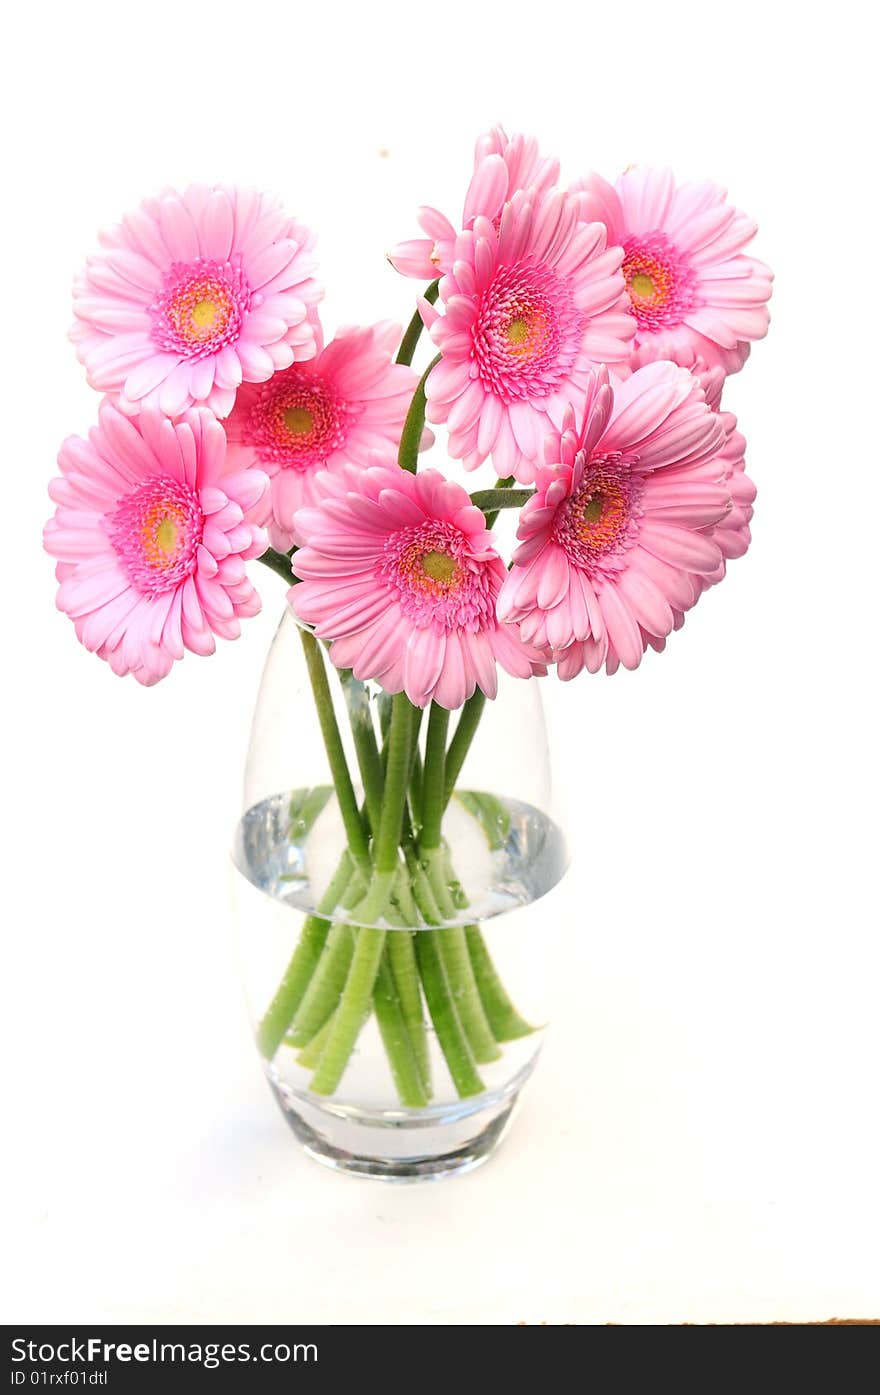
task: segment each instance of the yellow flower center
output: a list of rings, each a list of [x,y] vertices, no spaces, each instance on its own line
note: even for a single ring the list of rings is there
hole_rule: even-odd
[[[167,556],[174,552],[177,546],[179,534],[179,521],[173,517],[166,515],[159,522],[155,532],[154,539],[155,547]]]
[[[424,573],[433,580],[443,583],[447,583],[453,580],[458,572],[458,565],[455,559],[447,553],[439,551],[428,551],[421,557],[421,565]]]
[[[630,284],[631,293],[639,299],[649,299],[657,294],[657,289],[653,280],[648,274],[641,272],[633,275]]]
[[[509,343],[513,345],[521,345],[527,341],[529,333],[529,328],[527,322],[522,318],[515,318],[507,325],[505,333]]]
[[[291,407],[284,411],[283,420],[285,428],[293,435],[304,435],[312,431],[314,426],[314,419],[312,414],[308,409],[301,407]]]
[[[193,307],[191,314],[193,327],[198,331],[203,331],[214,327],[220,315],[219,308],[213,299],[205,298],[198,301]]]

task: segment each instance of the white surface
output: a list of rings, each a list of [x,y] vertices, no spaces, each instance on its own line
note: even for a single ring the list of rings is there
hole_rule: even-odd
[[[4,509],[4,997],[6,1321],[237,1320],[632,1322],[880,1315],[877,1110],[876,719],[877,414],[875,149],[868,139],[877,20],[860,4],[824,6],[570,6],[478,6],[348,6],[198,5],[19,7],[8,22],[3,309]],[[70,280],[100,225],[161,184],[206,175],[271,186],[320,231],[328,323],[407,314],[413,287],[382,266],[385,245],[413,232],[417,203],[458,209],[475,133],[499,117],[560,152],[568,175],[594,165],[610,174],[634,159],[671,162],[682,176],[716,176],[762,224],[758,253],[778,270],[772,335],[730,387],[760,491],[753,550],[638,674],[547,687],[578,863],[556,908],[566,920],[557,1023],[513,1134],[487,1169],[445,1185],[393,1190],[327,1174],[301,1156],[258,1074],[237,984],[228,922],[225,853],[235,816],[249,714],[283,588],[266,574],[266,612],[211,661],[189,660],[152,693],[120,680],[75,644],[38,542],[57,443],[92,420],[95,403],[65,338]]]

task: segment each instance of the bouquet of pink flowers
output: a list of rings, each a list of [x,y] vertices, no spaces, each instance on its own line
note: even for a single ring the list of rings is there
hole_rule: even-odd
[[[771,272],[746,252],[756,228],[713,183],[676,184],[671,172],[632,166],[612,184],[594,174],[561,186],[557,161],[499,127],[479,140],[460,219],[421,209],[423,237],[399,243],[389,256],[397,272],[426,282],[406,332],[387,322],[323,337],[312,233],[269,198],[248,189],[194,186],[149,199],[107,232],[75,282],[73,339],[91,385],[104,396],[95,428],[62,444],[44,545],[57,562],[58,600],[82,643],[119,673],[153,685],[188,651],[206,656],[261,606],[245,564],[258,559],[288,580],[345,840],[332,877],[313,899],[286,971],[258,1026],[259,1047],[268,1061],[296,1049],[315,1098],[335,1097],[366,1021],[377,1022],[402,1114],[428,1109],[432,1098],[431,1034],[460,1101],[483,1095],[480,1067],[533,1030],[508,997],[479,925],[472,922],[442,823],[500,668],[516,678],[636,669],[649,646],[659,652],[701,596],[749,546],[754,487],[744,471],[744,439],[721,402],[723,384],[767,330]],[[467,471],[495,471],[473,492],[418,459],[434,440],[425,422],[444,429],[445,453]],[[332,669],[340,671],[356,762],[349,761],[331,688]],[[506,560],[490,530],[502,511],[517,510],[516,544]],[[411,365],[424,330],[436,354],[420,376]],[[471,806],[485,829],[488,798]]]

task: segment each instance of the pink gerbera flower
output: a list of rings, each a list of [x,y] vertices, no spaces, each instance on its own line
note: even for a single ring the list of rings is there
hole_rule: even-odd
[[[673,630],[677,630],[683,625],[686,613],[706,590],[725,578],[727,562],[745,554],[751,542],[750,524],[756,492],[754,484],[745,473],[745,440],[737,429],[736,417],[731,413],[720,411],[721,386],[726,375],[717,367],[712,370],[701,370],[696,375],[703,388],[710,408],[717,413],[725,435],[724,443],[717,458],[722,470],[722,480],[730,495],[731,505],[729,512],[715,524],[702,530],[719,548],[722,560],[712,573],[692,573],[690,577],[691,596],[673,611],[674,619]],[[576,675],[583,666],[583,646],[574,644],[559,656],[559,669],[563,677]],[[660,653],[665,648],[666,638],[651,633],[640,626],[646,644]],[[609,672],[613,672],[618,663],[613,655],[606,663]]]
[[[474,172],[465,197],[461,223],[461,229],[472,229],[476,216],[483,216],[497,224],[503,205],[517,190],[529,188],[535,197],[550,189],[558,180],[559,165],[557,160],[541,157],[536,140],[518,134],[509,138],[500,124],[477,140],[474,158]],[[415,239],[398,244],[389,255],[392,265],[404,275],[431,280],[451,269],[458,229],[440,212],[430,206],[419,209],[418,221],[428,237]]]
[[[269,537],[274,547],[286,552],[294,543],[293,516],[300,507],[319,501],[314,486],[315,475],[322,467],[335,468],[348,461],[366,466],[374,450],[395,451],[418,376],[411,368],[390,361],[399,336],[399,326],[385,321],[373,327],[344,329],[315,359],[284,369],[263,384],[242,386],[227,424],[230,459],[242,466],[256,464],[271,477],[271,498],[267,500]]]
[[[699,360],[692,371],[700,383],[709,406],[718,416],[725,433],[725,441],[718,458],[724,468],[724,480],[731,496],[731,509],[710,532],[720,549],[724,560],[714,575],[699,577],[698,593],[723,578],[726,571],[726,562],[744,555],[751,542],[750,525],[756,493],[755,485],[745,473],[745,459],[746,441],[738,429],[736,415],[720,409],[725,375],[719,367],[709,368]]]
[[[57,559],[58,607],[72,618],[78,638],[120,674],[132,673],[141,684],[155,684],[188,649],[201,655],[214,652],[214,634],[231,639],[239,635],[239,617],[257,614],[261,603],[245,572],[245,562],[266,550],[266,535],[249,517],[269,484],[261,470],[240,470],[226,461],[224,429],[208,410],[192,410],[176,425],[149,408],[133,421],[105,402],[88,440],[70,437],[59,454],[61,477],[51,482],[50,493],[58,508],[44,530],[45,549]]]
[[[731,507],[725,465],[718,457],[725,443],[724,426],[706,404],[700,385],[688,371],[668,363],[656,363],[637,371],[612,393],[604,368],[594,378],[580,427],[571,415],[563,433],[547,440],[548,467],[539,471],[536,494],[523,509],[512,567],[499,600],[499,617],[519,623],[524,640],[555,650],[560,676],[568,679],[585,666],[591,671],[638,666],[649,637],[664,638],[696,597],[693,579],[714,574],[722,560],[721,548],[706,531],[723,519]]]
[[[753,506],[756,495],[755,485],[745,472],[745,439],[737,428],[737,419],[732,413],[720,412],[719,418],[725,431],[725,444],[719,457],[725,468],[724,480],[731,496],[731,511],[715,526],[712,536],[719,547],[725,562],[743,556],[748,549],[751,539],[750,523],[754,512]],[[723,566],[719,574],[708,579],[712,581],[721,580],[724,574]]]
[[[489,456],[500,477],[515,475],[523,484],[533,481],[545,433],[560,425],[569,402],[580,408],[594,363],[625,361],[635,324],[629,309],[621,270],[622,248],[607,246],[604,226],[584,221],[582,196],[553,191],[538,197],[520,191],[505,205],[498,230],[483,216],[456,240],[453,270],[439,283],[443,314],[422,302],[423,316],[443,357],[426,382],[428,420],[448,424],[450,453],[472,470]]]
[[[745,439],[738,429],[736,415],[720,410],[720,396],[713,401],[712,384],[706,390],[707,403],[717,412],[725,437],[718,459],[723,468],[723,480],[732,500],[730,510],[710,531],[710,535],[720,550],[722,559],[716,571],[696,578],[697,594],[725,578],[727,562],[743,556],[751,543],[750,525],[756,493],[755,485],[745,472]]]
[[[725,190],[707,181],[676,186],[671,172],[636,166],[621,175],[614,186],[594,174],[575,185],[586,192],[588,215],[606,224],[609,240],[624,246],[623,272],[638,328],[632,343],[631,368],[662,358],[691,368],[699,356],[709,365],[719,364],[727,374],[740,370],[748,354],[750,341],[762,338],[768,329],[772,274],[766,266],[743,253],[756,231],[756,224],[727,202]]]
[[[317,349],[316,306],[321,293],[314,279],[313,235],[265,195],[235,188],[190,186],[182,195],[170,190],[144,204],[101,237],[103,250],[88,260],[74,287],[75,327],[70,331],[93,388],[119,396],[120,406],[131,415],[149,403],[171,417],[198,403],[225,417],[242,381],[260,382],[297,360],[312,358]]]
[[[506,573],[481,514],[462,487],[432,469],[414,475],[394,465],[322,473],[319,484],[326,497],[318,507],[301,509],[295,522],[306,543],[292,558],[293,571],[303,580],[287,594],[294,610],[322,639],[331,641],[330,659],[342,669],[351,668],[358,679],[376,679],[389,693],[404,691],[413,703],[423,707],[433,699],[450,710],[459,707],[478,687],[491,698],[497,691],[496,662],[516,676],[529,677],[542,656],[521,641],[515,628],[497,621],[496,601]]]

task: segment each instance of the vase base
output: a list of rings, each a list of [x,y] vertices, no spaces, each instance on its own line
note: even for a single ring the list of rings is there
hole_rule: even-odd
[[[513,1118],[523,1084],[530,1075],[534,1062],[530,1062],[502,1091],[490,1092],[474,1098],[420,1110],[373,1111],[344,1105],[293,1089],[270,1068],[269,1083],[283,1114],[307,1154],[321,1165],[356,1176],[394,1182],[436,1180],[470,1171],[487,1161],[502,1139]]]

